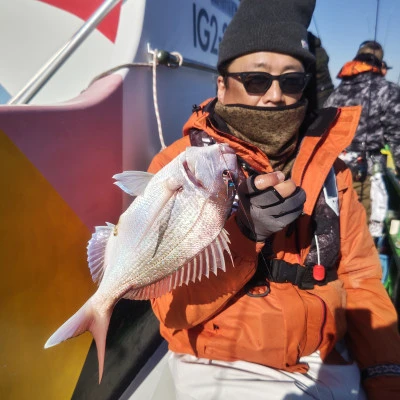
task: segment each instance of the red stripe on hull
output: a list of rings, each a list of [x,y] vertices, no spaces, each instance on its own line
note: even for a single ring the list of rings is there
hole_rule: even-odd
[[[73,14],[86,21],[92,14],[103,2],[103,0],[38,0]],[[121,0],[96,28],[104,35],[113,42],[115,42],[119,21],[122,0]]]

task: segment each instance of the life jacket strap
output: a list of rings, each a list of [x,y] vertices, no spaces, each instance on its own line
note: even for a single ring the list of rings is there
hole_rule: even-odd
[[[258,267],[263,269],[265,276],[270,282],[283,283],[289,282],[299,287],[299,289],[308,290],[313,289],[315,285],[322,286],[326,285],[327,283],[338,279],[338,277],[336,269],[325,269],[324,279],[320,279],[320,275],[314,274],[314,268],[321,268],[321,265],[311,265],[303,266],[299,264],[292,264],[283,260],[275,259],[266,259],[260,255],[258,260],[259,264]],[[318,281],[315,277],[319,277]]]

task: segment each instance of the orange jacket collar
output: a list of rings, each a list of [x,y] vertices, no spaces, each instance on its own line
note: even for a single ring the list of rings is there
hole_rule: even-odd
[[[342,68],[337,77],[338,78],[342,79],[342,78],[354,76],[360,74],[360,73],[369,72],[381,73],[381,71],[379,67],[373,66],[361,61],[353,60],[354,61],[347,62]]]
[[[327,117],[329,124],[321,128],[317,135],[313,136],[306,135],[301,144],[302,149],[296,159],[292,172],[292,178],[297,185],[315,188],[315,193],[308,190],[304,212],[311,214],[321,188],[334,162],[339,155],[352,141],[357,128],[361,112],[361,106],[345,107],[337,110],[335,115]],[[195,128],[204,131],[219,142],[223,141],[231,146],[236,152],[241,157],[253,168],[261,172],[272,172],[273,170],[266,155],[259,149],[233,136],[217,130],[210,123],[208,117],[209,113],[204,108],[214,99],[208,99],[198,107],[198,111],[194,112],[184,126],[183,131],[184,136],[188,135],[191,129]],[[318,168],[312,167],[312,173],[306,174],[311,161],[313,166],[318,165]],[[322,110],[321,114],[335,112],[335,108]],[[312,180],[314,184],[309,184]],[[325,134],[329,131],[329,135]]]

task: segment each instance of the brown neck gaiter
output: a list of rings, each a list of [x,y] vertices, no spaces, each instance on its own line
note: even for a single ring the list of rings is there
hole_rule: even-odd
[[[231,105],[227,105],[217,102],[215,106],[215,112],[226,122],[231,134],[242,140],[255,145],[265,153],[275,171],[280,170],[288,177],[292,168],[296,154],[299,128],[304,119],[307,106],[307,101],[303,100],[294,105],[276,108],[270,107],[260,107],[246,106],[237,104]]]

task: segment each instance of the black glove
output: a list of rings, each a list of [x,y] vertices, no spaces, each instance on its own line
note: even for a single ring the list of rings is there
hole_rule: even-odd
[[[297,187],[293,194],[284,199],[274,187],[270,187],[264,190],[258,190],[254,184],[255,174],[239,184],[237,191],[240,201],[236,219],[237,223],[243,234],[253,241],[261,242],[264,241],[274,233],[281,230],[299,217],[303,210],[304,203],[306,199],[306,194],[302,188]]]

